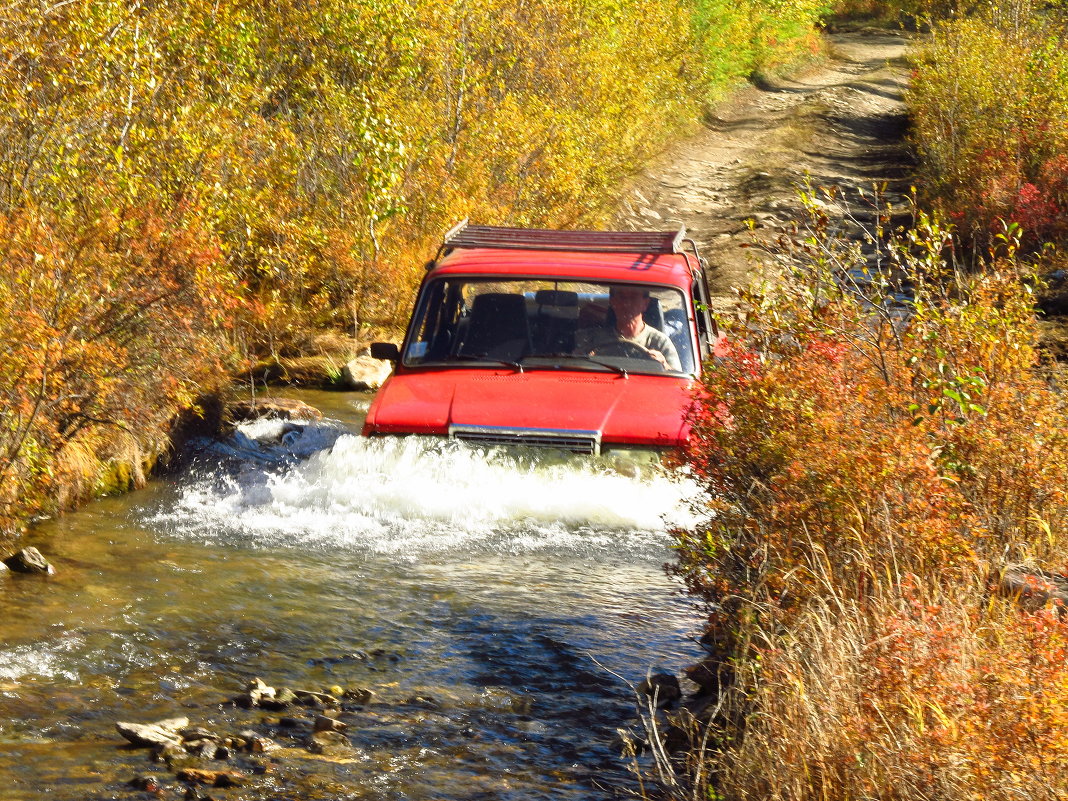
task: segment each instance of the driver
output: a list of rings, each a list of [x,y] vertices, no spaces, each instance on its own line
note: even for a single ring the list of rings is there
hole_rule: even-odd
[[[608,349],[622,342],[632,343],[646,352],[649,358],[657,362],[665,369],[681,372],[681,363],[675,347],[667,335],[644,321],[643,314],[649,304],[650,293],[648,289],[635,286],[610,287],[609,304],[615,315],[614,324],[583,328],[576,333],[576,346],[575,353],[590,356],[596,355],[599,349]]]

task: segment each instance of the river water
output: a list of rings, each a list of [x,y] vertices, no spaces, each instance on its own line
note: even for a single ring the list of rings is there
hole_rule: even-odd
[[[278,445],[281,423],[246,426],[233,451],[206,450],[192,470],[129,495],[95,502],[81,512],[39,524],[29,538],[58,568],[53,577],[10,576],[0,580],[0,800],[148,798],[126,782],[146,771],[163,781],[163,797],[181,798],[183,789],[165,765],[150,762],[147,750],[124,747],[114,721],[148,722],[179,715],[223,734],[251,728],[284,746],[247,788],[210,791],[219,799],[608,799],[634,786],[618,750],[616,730],[634,722],[635,699],[630,689],[652,669],[676,671],[700,657],[689,638],[698,626],[697,614],[661,568],[671,557],[667,527],[692,522],[686,501],[696,491],[687,481],[660,475],[633,478],[588,462],[555,462],[419,439],[368,441],[355,435],[370,398],[362,394],[290,393],[324,410],[329,420],[288,432]],[[305,731],[280,728],[278,714],[226,706],[254,676],[277,688],[370,688],[375,696],[343,716],[353,750],[342,757],[318,757],[301,746]]]

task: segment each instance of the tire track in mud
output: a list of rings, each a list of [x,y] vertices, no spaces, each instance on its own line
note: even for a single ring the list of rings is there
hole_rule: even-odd
[[[729,308],[733,289],[746,286],[761,274],[744,246],[754,242],[747,221],[754,220],[757,237],[801,215],[802,207],[796,188],[808,179],[816,186],[837,187],[840,201],[830,214],[850,212],[863,221],[866,206],[859,193],[885,183],[888,200],[899,197],[908,191],[912,162],[904,140],[907,120],[903,97],[909,75],[905,57],[909,36],[897,31],[867,29],[828,35],[829,59],[794,75],[758,81],[735,94],[708,114],[700,133],[673,146],[633,179],[615,221],[621,228],[646,229],[683,223],[710,264],[709,278],[716,307]]]

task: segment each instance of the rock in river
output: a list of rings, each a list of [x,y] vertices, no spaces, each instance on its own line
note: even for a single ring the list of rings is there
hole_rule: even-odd
[[[370,356],[362,355],[354,358],[344,365],[341,371],[341,384],[349,389],[362,391],[379,389],[392,370],[389,362],[376,359]]]
[[[174,718],[159,721],[151,724],[141,724],[126,722],[116,722],[116,730],[133,745],[145,747],[157,747],[182,744],[182,738],[178,731],[190,725],[188,718]]]
[[[33,573],[51,575],[55,573],[55,569],[41,554],[35,547],[27,547],[9,556],[3,560],[4,564],[13,571],[24,573]]]
[[[295,419],[312,420],[317,421],[323,418],[322,412],[309,404],[294,399],[271,397],[261,397],[253,399],[245,399],[229,403],[227,407],[227,416],[235,422],[251,421],[263,418],[288,420]]]

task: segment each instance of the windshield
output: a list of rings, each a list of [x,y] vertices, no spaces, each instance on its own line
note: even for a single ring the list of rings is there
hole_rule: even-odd
[[[650,285],[598,283],[536,279],[496,280],[449,278],[428,283],[421,296],[402,362],[406,365],[507,366],[517,370],[552,369],[592,370],[650,374],[695,375],[693,325],[684,294],[676,288]]]

